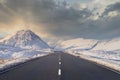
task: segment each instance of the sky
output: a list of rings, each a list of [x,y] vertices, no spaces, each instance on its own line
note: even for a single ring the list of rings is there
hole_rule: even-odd
[[[79,38],[98,39],[109,39],[113,38],[120,37],[120,0],[0,0],[0,37],[3,37],[9,34],[11,34],[19,30],[25,29],[29,29],[31,30],[40,36],[40,37],[49,42],[50,41],[66,40],[68,39]]]

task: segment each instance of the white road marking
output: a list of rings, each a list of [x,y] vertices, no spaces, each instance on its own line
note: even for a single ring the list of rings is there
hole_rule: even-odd
[[[61,66],[61,56],[59,54],[59,67]],[[61,69],[59,68],[58,71],[58,76],[61,76]]]
[[[61,73],[61,69],[58,70],[58,74],[60,77]]]
[[[59,55],[59,61],[61,61],[61,55]]]
[[[61,61],[61,59],[58,60]]]
[[[59,65],[61,65],[61,62],[59,62]]]
[[[61,61],[61,57],[59,57],[59,61]]]

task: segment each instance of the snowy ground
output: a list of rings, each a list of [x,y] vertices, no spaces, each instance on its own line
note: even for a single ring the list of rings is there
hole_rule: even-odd
[[[72,50],[73,51],[70,50],[66,52],[68,52],[69,53],[76,56],[80,56],[81,58],[89,60],[102,65],[109,67],[118,71],[120,71],[120,51],[94,51],[80,50],[76,51]]]
[[[2,70],[10,67],[20,63],[23,63],[29,60],[44,56],[48,55],[51,51],[49,49],[47,50],[43,50],[39,51],[41,50],[37,51],[33,50],[28,50],[17,48],[16,48],[5,46],[1,47],[0,48],[0,70]]]
[[[120,71],[120,38],[117,38],[109,40],[95,40],[91,39],[77,38],[78,39],[74,39],[63,41],[57,45],[55,49],[58,50],[64,51],[71,54],[76,56],[80,56],[82,58],[95,62],[99,64],[101,64],[114,69],[118,71]]]

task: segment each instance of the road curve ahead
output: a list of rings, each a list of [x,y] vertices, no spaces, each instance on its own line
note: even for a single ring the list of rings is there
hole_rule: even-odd
[[[107,69],[97,65],[93,63],[68,54],[60,52],[56,52],[56,54],[51,54],[47,56],[43,57],[40,58],[29,62],[19,66],[16,68],[9,71],[5,73],[0,75],[0,80],[120,80],[120,74],[118,74]]]

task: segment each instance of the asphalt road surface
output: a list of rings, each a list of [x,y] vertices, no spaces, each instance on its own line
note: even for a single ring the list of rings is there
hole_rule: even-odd
[[[43,57],[40,58],[29,62],[19,66],[13,69],[9,70],[9,71],[2,74],[0,74],[0,80],[120,80],[120,74],[118,74],[112,71],[102,67],[93,63],[68,54],[60,52],[56,52],[56,54],[51,54],[47,56]]]

